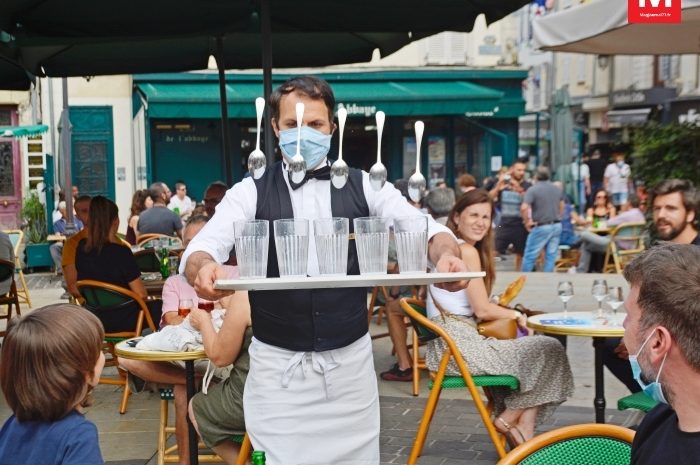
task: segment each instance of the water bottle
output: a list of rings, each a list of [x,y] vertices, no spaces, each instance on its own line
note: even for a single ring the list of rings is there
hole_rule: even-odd
[[[251,459],[252,465],[265,465],[266,462],[265,453],[264,451],[255,450],[257,451],[253,451],[251,455]]]

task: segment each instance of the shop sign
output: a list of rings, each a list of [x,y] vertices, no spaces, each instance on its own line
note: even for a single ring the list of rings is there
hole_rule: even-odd
[[[373,115],[377,112],[377,107],[373,105],[358,105],[354,103],[338,103],[338,108],[345,108],[349,116],[363,116],[368,117]]]

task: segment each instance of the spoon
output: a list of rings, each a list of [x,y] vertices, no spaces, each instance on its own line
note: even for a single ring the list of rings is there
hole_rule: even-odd
[[[408,179],[408,193],[410,198],[416,203],[420,201],[426,186],[426,180],[420,171],[420,163],[421,145],[424,129],[424,123],[421,121],[416,121],[415,125],[416,143],[416,172]]]
[[[342,189],[347,182],[349,171],[348,165],[343,161],[342,154],[342,149],[344,129],[347,116],[347,110],[341,107],[338,111],[339,133],[339,139],[338,158],[331,166],[331,182],[336,189]]]
[[[300,152],[301,136],[301,130],[303,119],[303,115],[305,107],[303,102],[296,102],[296,115],[298,132],[296,153],[295,154],[290,161],[288,169],[291,181],[298,184],[302,182],[306,174],[306,163]]]
[[[382,111],[376,111],[377,137],[378,137],[377,156],[377,162],[370,168],[369,177],[372,188],[376,191],[381,190],[385,183],[387,178],[387,170],[381,161],[381,143],[384,123],[385,121],[385,113]]]
[[[249,155],[248,164],[248,170],[254,179],[259,179],[264,174],[266,167],[266,158],[264,153],[260,149],[260,131],[262,118],[265,106],[265,102],[264,98],[259,97],[255,100],[257,120],[257,138],[255,150]]]

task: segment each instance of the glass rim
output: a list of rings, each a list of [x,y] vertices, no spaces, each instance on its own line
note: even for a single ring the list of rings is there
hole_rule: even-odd
[[[309,223],[309,220],[306,218],[283,218],[279,219],[273,220],[273,224],[277,224],[281,223],[286,222],[294,223],[299,222]]]

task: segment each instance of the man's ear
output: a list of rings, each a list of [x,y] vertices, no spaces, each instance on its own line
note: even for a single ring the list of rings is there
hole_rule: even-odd
[[[686,217],[686,221],[688,224],[692,224],[695,222],[696,218],[696,214],[695,210],[691,210],[687,212]]]
[[[276,137],[279,139],[279,130],[277,122],[278,121],[274,118],[271,119],[271,124]]]

